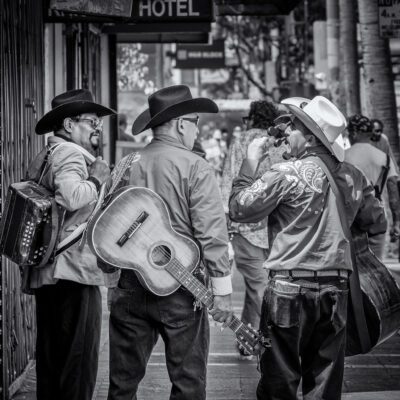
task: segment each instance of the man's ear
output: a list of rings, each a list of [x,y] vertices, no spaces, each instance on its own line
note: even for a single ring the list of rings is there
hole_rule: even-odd
[[[64,130],[69,133],[73,132],[72,131],[72,126],[73,122],[71,118],[65,118],[63,121]]]
[[[182,119],[178,119],[177,122],[177,128],[179,133],[183,136],[185,135],[184,124],[184,123]]]

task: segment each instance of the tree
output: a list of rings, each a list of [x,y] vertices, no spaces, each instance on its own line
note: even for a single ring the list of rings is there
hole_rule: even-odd
[[[356,0],[340,0],[340,43],[341,53],[343,57],[341,64],[341,71],[340,71],[344,87],[347,115],[350,116],[361,112],[359,74],[358,54],[357,43],[357,20],[356,11],[357,5]]]
[[[388,137],[397,161],[399,161],[399,148],[398,125],[396,102],[393,79],[392,65],[388,40],[379,36],[378,13],[378,2],[370,0],[358,0],[359,17],[361,33],[363,64],[363,76],[365,87],[367,115],[372,118],[378,118],[385,124],[385,132]]]
[[[257,87],[264,96],[272,96],[266,89],[265,84],[265,63],[271,59],[271,47],[275,45],[274,40],[270,33],[272,29],[278,26],[280,18],[243,16],[225,16],[219,18],[217,22],[222,31],[221,35],[225,37],[228,42],[228,46],[233,49],[237,59],[237,68],[253,85]]]
[[[141,45],[134,43],[127,43],[123,44],[119,44],[117,50],[117,69],[118,89],[122,91],[142,90],[147,94],[152,93],[155,89],[153,81],[146,79],[149,71],[147,65],[148,55],[141,52]]]

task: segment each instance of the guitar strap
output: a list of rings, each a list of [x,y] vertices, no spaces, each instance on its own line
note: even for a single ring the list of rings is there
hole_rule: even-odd
[[[343,231],[349,242],[350,246],[353,271],[349,279],[350,295],[350,299],[357,331],[361,347],[361,352],[366,353],[371,350],[371,342],[365,315],[364,305],[356,259],[356,253],[349,224],[346,215],[343,196],[337,185],[336,181],[333,175],[327,165],[322,158],[324,156],[320,155],[319,157],[311,157],[322,169],[326,175],[330,184],[331,188],[334,193]]]
[[[385,166],[382,166],[382,170],[377,182],[375,186],[374,185],[375,192],[375,196],[378,200],[382,201],[382,194],[387,180],[390,168],[390,158],[389,154],[386,154],[386,162]]]

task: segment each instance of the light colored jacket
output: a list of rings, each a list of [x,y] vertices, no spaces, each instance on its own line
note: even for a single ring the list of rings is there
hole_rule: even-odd
[[[66,143],[54,151],[51,155],[41,183],[47,188],[55,193],[55,201],[66,210],[64,220],[60,234],[60,241],[66,238],[81,224],[86,221],[95,206],[98,196],[95,184],[87,180],[89,176],[87,164],[82,153],[63,139],[53,136],[48,138],[48,145],[52,146],[58,143]],[[91,252],[87,244],[80,248],[78,242],[59,255],[54,262],[40,269],[30,268],[29,285],[31,289],[39,288],[44,285],[55,284],[58,279],[68,280],[88,285],[104,285],[103,272],[97,268],[96,258]],[[28,172],[28,177],[33,176],[37,172],[33,170]]]

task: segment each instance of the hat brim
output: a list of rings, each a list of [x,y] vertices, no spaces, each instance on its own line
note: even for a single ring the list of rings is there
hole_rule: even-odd
[[[187,114],[196,113],[218,113],[219,110],[217,104],[212,100],[205,98],[196,98],[194,99],[186,100],[172,105],[159,112],[155,116],[151,117],[149,109],[147,109],[139,115],[132,125],[132,134],[137,135],[146,130],[152,128],[170,120]]]
[[[344,149],[337,143],[335,142],[331,144],[320,127],[318,125],[310,116],[301,109],[293,105],[288,104],[286,105],[293,114],[319,139],[322,143],[338,160],[338,161],[343,162],[345,157]]]
[[[38,122],[35,129],[36,134],[40,135],[54,131],[57,126],[64,118],[71,117],[81,114],[86,113],[93,113],[100,117],[117,114],[117,112],[109,108],[93,102],[80,100],[81,101],[75,101],[63,104],[53,109],[44,115]]]

